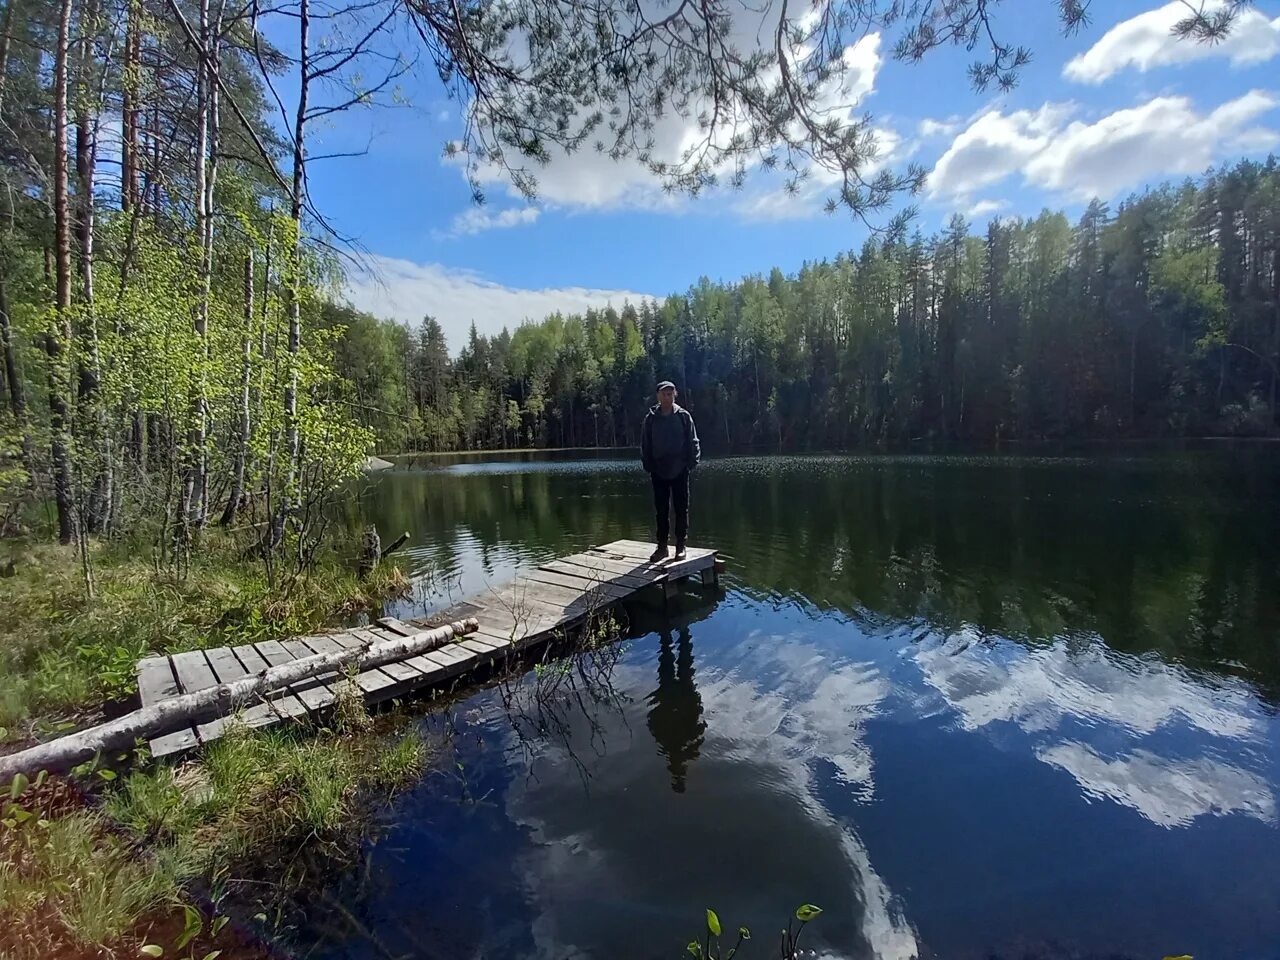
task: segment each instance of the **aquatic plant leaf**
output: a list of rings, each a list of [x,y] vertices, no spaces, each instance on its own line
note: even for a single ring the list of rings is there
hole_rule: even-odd
[[[720,921],[714,910],[709,908],[706,910],[707,926],[711,934],[717,937],[721,935],[722,929]]]
[[[796,918],[802,922],[808,922],[816,918],[823,912],[821,907],[811,904],[804,904],[796,909],[795,914]]]

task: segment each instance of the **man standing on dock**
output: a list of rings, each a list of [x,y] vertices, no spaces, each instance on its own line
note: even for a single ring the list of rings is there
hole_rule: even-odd
[[[670,529],[670,508],[673,503],[675,512],[676,560],[684,560],[688,527],[690,475],[700,460],[700,444],[692,416],[687,410],[676,404],[677,391],[673,382],[666,379],[657,385],[657,404],[650,409],[643,422],[641,442],[643,468],[651,475],[656,512],[657,534],[657,548],[650,558],[652,563],[667,559]]]

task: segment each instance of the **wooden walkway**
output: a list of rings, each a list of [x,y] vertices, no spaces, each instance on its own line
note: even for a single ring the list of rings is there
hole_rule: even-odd
[[[295,659],[357,647],[367,642],[412,635],[438,622],[474,617],[479,623],[479,631],[427,653],[357,674],[356,681],[368,704],[445,684],[516,650],[527,650],[579,625],[647,587],[660,586],[664,591],[679,580],[700,575],[706,584],[716,580],[715,551],[689,548],[685,561],[649,564],[654,544],[622,539],[581,553],[549,561],[507,583],[495,585],[423,623],[384,618],[368,626],[290,640],[262,642],[144,658],[137,666],[138,686],[142,705],[231,681]],[[218,718],[151,740],[151,753],[158,757],[181,753],[221,736],[230,721],[261,728],[289,718],[305,718],[333,705],[344,678],[333,672],[271,694],[265,701],[246,708],[235,718]]]

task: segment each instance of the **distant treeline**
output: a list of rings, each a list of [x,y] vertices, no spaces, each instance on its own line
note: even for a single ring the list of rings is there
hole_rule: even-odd
[[[428,316],[415,331],[334,308],[332,322],[349,324],[341,351],[363,415],[390,450],[633,444],[656,379],[673,378],[712,446],[766,445],[788,449],[838,448],[922,438],[969,441],[1275,434],[1280,370],[1280,167],[1272,157],[1264,163],[1245,161],[1181,185],[1166,185],[1126,200],[1115,210],[1095,200],[1073,227],[1063,213],[994,219],[980,235],[959,215],[939,235],[870,239],[859,251],[805,266],[792,278],[777,270],[729,285],[703,280],[680,296],[567,316],[558,314],[491,338],[473,332],[456,359],[451,359],[439,324]]]

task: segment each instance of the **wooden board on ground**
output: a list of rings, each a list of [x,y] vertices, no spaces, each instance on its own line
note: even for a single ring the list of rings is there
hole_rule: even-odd
[[[138,686],[141,702],[145,705],[177,695],[181,692],[168,655],[143,658],[138,665]],[[193,749],[199,743],[194,726],[189,725],[184,729],[152,739],[150,749],[153,756],[161,757]]]
[[[583,563],[570,557],[545,564],[539,569],[547,571],[591,579],[606,584],[619,586],[628,590],[628,595],[653,583],[653,578],[620,573],[606,568],[601,564],[588,558]]]
[[[409,621],[387,616],[368,626],[311,636],[145,658],[138,663],[139,694],[144,707],[177,695],[258,673],[273,666],[322,653],[356,649],[368,643],[413,636],[431,627],[473,617],[480,626],[476,632],[417,655],[360,672],[354,679],[362,697],[370,704],[409,692],[437,687],[511,654],[569,634],[593,615],[602,614],[647,587],[659,585],[666,589],[672,582],[713,569],[715,552],[692,547],[684,561],[652,564],[647,560],[655,545],[631,540],[619,540],[524,569],[515,580],[490,587],[429,617]],[[154,756],[179,754],[221,736],[233,721],[259,728],[290,719],[312,716],[332,707],[348,678],[332,671],[269,694],[264,701],[243,706],[235,720],[223,717],[151,741]]]

